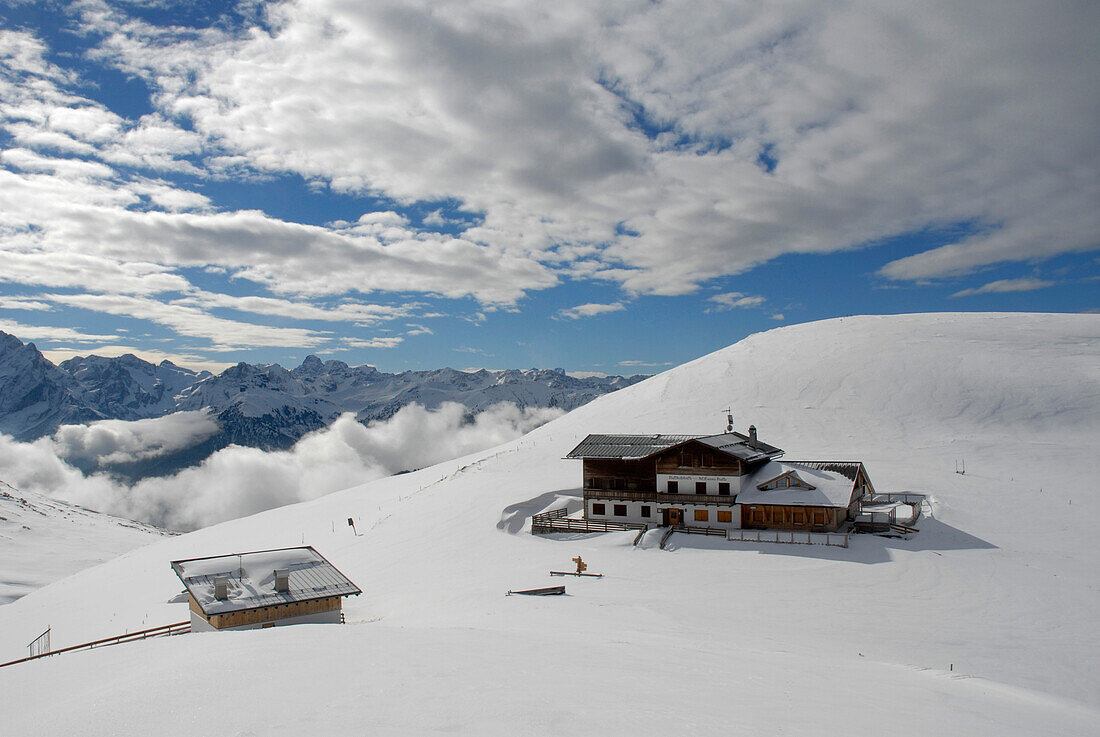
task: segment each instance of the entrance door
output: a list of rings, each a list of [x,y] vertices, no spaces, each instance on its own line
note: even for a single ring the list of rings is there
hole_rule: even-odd
[[[668,511],[669,525],[675,526],[679,526],[683,524],[683,514],[681,509],[677,508],[670,508]]]

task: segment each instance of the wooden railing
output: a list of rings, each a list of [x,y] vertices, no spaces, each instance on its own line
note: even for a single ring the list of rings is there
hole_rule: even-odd
[[[190,620],[173,624],[161,626],[101,639],[7,662],[0,664],[0,668],[58,654],[137,641],[153,637],[167,636],[190,633]]]
[[[910,492],[896,492],[894,493],[876,493],[870,496],[866,499],[865,503],[869,504],[892,503],[898,502],[902,503],[919,505],[925,501],[928,495]]]
[[[690,534],[726,537],[729,530],[726,528],[721,528],[694,526],[688,526],[678,526],[674,527],[674,531]]]
[[[723,506],[731,506],[737,503],[735,495],[662,493],[648,491],[601,490],[585,489],[583,493],[586,500],[592,499],[634,501],[646,501],[673,505],[682,504],[711,504]]]
[[[555,512],[533,515],[531,530],[532,534],[546,534],[556,532],[602,532],[630,530],[635,531],[644,531],[649,527],[643,523],[620,522],[582,519],[571,519],[565,516],[563,509],[560,514]]]

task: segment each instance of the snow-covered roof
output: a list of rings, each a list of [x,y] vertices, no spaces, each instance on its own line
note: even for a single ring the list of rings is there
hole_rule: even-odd
[[[171,563],[173,569],[183,582],[188,591],[207,616],[338,596],[358,595],[362,591],[314,549],[310,546],[250,552],[176,561]],[[289,571],[289,591],[281,592],[275,590],[275,574],[276,569]],[[228,597],[223,600],[216,599],[214,589],[215,578],[224,577],[228,578]]]
[[[697,441],[747,462],[759,461],[782,453],[780,449],[736,432],[708,436],[688,435],[642,435],[590,434],[567,455],[566,459],[590,459],[597,458],[634,460],[643,459],[689,441]]]
[[[571,459],[596,458],[625,459],[641,459],[665,450],[695,437],[690,435],[664,435],[660,434],[646,435],[590,434],[568,454],[564,458]]]
[[[851,503],[855,474],[850,479],[845,472],[850,463],[835,463],[846,467],[842,471],[816,467],[834,465],[830,462],[771,461],[744,479],[741,492],[737,496],[737,503],[744,504],[835,507],[846,507]],[[796,477],[812,488],[777,488],[765,490],[758,487],[786,474]],[[855,463],[856,470],[860,464]]]

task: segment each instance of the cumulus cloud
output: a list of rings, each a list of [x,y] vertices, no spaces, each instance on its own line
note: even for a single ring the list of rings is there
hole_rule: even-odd
[[[55,453],[68,463],[93,465],[127,463],[153,458],[190,447],[210,437],[219,431],[217,420],[208,410],[178,412],[162,417],[134,421],[112,420],[97,421],[87,425],[64,425],[52,437]]]
[[[1018,278],[993,281],[979,287],[966,289],[954,293],[951,297],[960,297],[983,294],[1033,291],[1053,286],[1056,282],[1033,278]]]
[[[213,454],[199,465],[165,478],[147,478],[129,487],[100,474],[86,476],[64,459],[139,458],[150,452],[167,452],[173,429],[197,439],[208,429],[209,417],[190,412],[186,418],[163,418],[164,423],[101,423],[85,428],[66,427],[62,437],[21,443],[0,435],[0,478],[16,487],[36,491],[97,510],[182,530],[197,528],[287,504],[312,499],[366,481],[422,467],[511,440],[562,414],[561,409],[523,408],[504,402],[473,415],[461,404],[447,402],[435,410],[407,404],[390,419],[364,426],[348,413],[327,428],[303,437],[291,450],[275,452],[232,446]]]
[[[608,304],[590,303],[560,310],[558,314],[558,318],[574,320],[612,312],[622,311],[626,309],[624,305],[618,302]]]
[[[919,4],[872,0],[849,3],[713,4],[683,10],[660,2],[604,6],[577,0],[534,13],[525,6],[494,3],[382,1],[355,5],[329,0],[268,5],[265,27],[246,34],[207,33],[176,37],[145,25],[97,15],[87,21],[111,31],[100,55],[158,86],[164,115],[184,115],[246,165],[260,171],[297,173],[346,190],[381,191],[401,201],[454,199],[485,217],[463,236],[513,254],[560,257],[559,243],[591,256],[570,271],[620,282],[633,292],[687,294],[712,276],[737,273],[785,253],[832,252],[915,230],[970,224],[961,237],[943,248],[894,261],[881,271],[891,279],[916,279],[963,272],[997,261],[1027,259],[1096,248],[1098,181],[1091,51],[1100,10],[1086,3],[1049,9],[1026,0],[1003,2],[994,17],[979,8],[942,0]]]
[[[1092,68],[1100,5],[1004,0],[995,12],[951,0],[702,4],[688,12],[669,2],[608,4],[563,0],[548,8],[475,0],[279,1],[202,29],[158,26],[127,16],[127,4],[85,0],[71,6],[88,38],[102,40],[87,58],[141,77],[151,90],[152,113],[128,119],[82,93],[87,83],[28,31],[0,30],[0,128],[11,143],[0,159],[0,280],[95,293],[152,297],[189,290],[185,269],[211,269],[267,295],[249,304],[182,304],[157,313],[161,325],[194,338],[232,327],[182,310],[243,309],[288,319],[327,320],[342,309],[303,309],[302,301],[381,291],[469,299],[499,310],[566,278],[611,281],[632,294],[690,294],[715,277],[740,273],[781,255],[855,249],[906,233],[936,231],[945,245],[891,261],[879,273],[890,280],[919,280],[968,273],[1001,261],[1030,261],[1096,249],[1100,222],[1100,149],[1095,145],[1100,109]],[[288,221],[254,209],[225,210],[192,187],[170,181],[178,173],[201,178],[300,176],[313,188],[387,198],[423,218],[386,209],[322,226]],[[314,346],[318,333],[265,331],[260,327],[233,328],[235,344]],[[454,224],[453,234],[429,229]]]

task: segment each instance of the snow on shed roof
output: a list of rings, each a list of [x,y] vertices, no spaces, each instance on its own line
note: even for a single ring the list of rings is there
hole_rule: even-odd
[[[630,435],[590,434],[564,458],[571,459],[599,458],[636,460],[648,457],[688,441],[698,441],[722,452],[748,462],[761,460],[783,453],[780,449],[736,432],[704,436],[694,435]]]
[[[362,591],[311,546],[300,547],[249,552],[176,561],[171,562],[172,568],[207,616],[338,596],[359,595]],[[275,591],[274,572],[277,568],[289,570],[289,592]],[[221,576],[228,577],[228,598],[224,600],[215,599],[214,579]]]
[[[743,504],[799,506],[846,507],[850,504],[855,485],[853,472],[851,479],[842,471],[815,467],[833,465],[832,462],[771,461],[743,480],[741,492],[737,496],[737,502]],[[814,488],[782,488],[762,490],[757,487],[788,473],[792,473]]]

